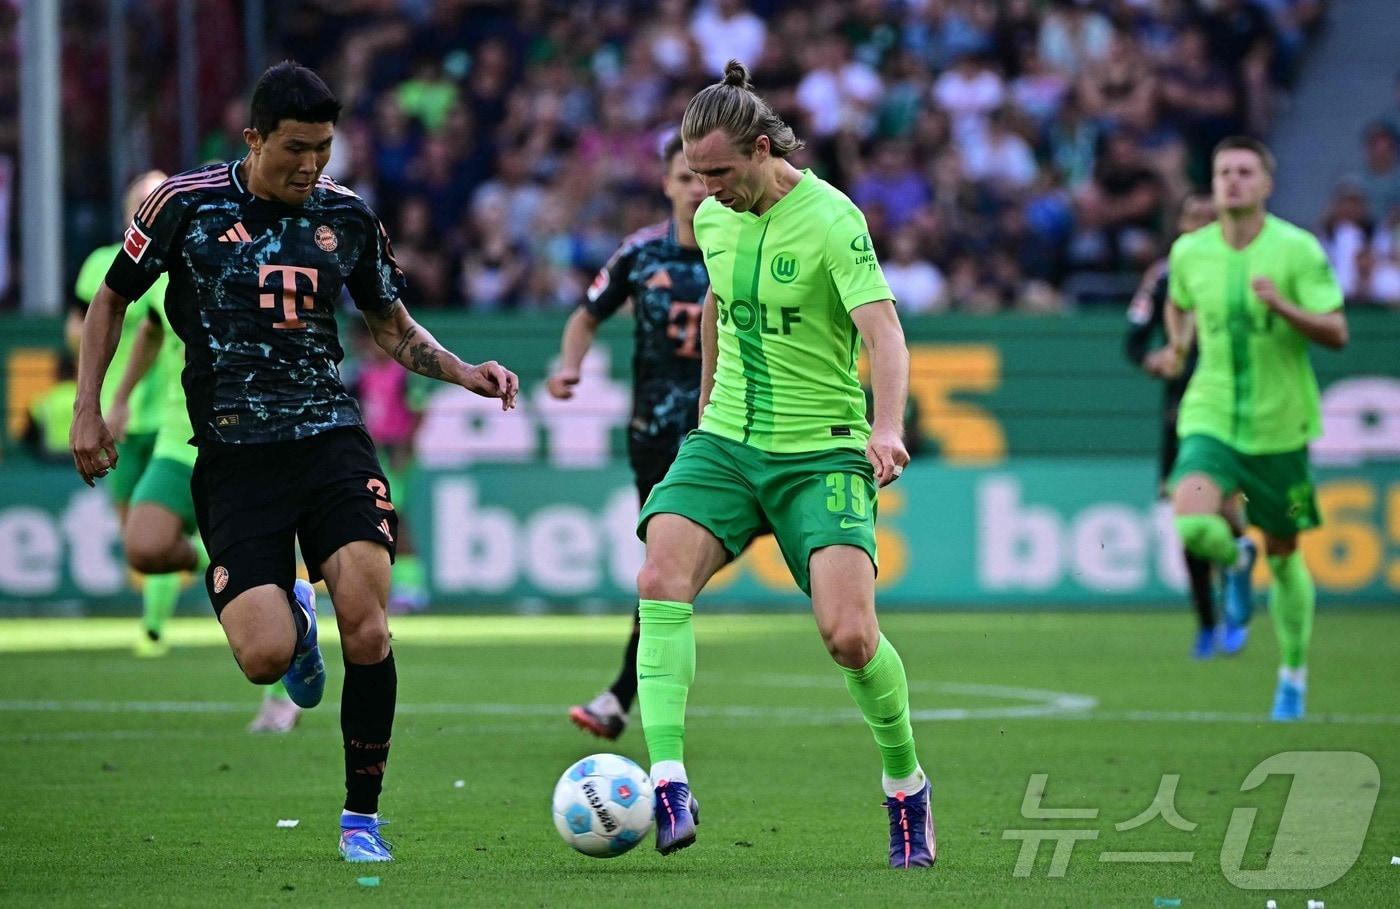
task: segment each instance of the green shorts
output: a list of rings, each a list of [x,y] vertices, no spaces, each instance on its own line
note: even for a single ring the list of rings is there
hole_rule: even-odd
[[[186,533],[191,534],[197,531],[191,487],[192,466],[171,458],[157,457],[152,460],[143,474],[131,497],[131,506],[149,502],[163,507],[181,518]]]
[[[1194,434],[1182,439],[1170,480],[1172,488],[1187,474],[1202,473],[1214,479],[1227,497],[1238,489],[1244,494],[1248,521],[1274,537],[1290,537],[1321,524],[1307,448],[1281,453],[1257,455],[1245,454],[1210,436]]]
[[[153,433],[128,434],[124,441],[118,443],[118,457],[117,468],[109,473],[105,481],[107,489],[113,501],[120,505],[125,505],[132,499],[134,491],[151,461],[157,434]]]
[[[875,529],[877,495],[872,466],[860,451],[848,448],[796,453],[771,453],[697,429],[687,436],[665,478],[654,489],[643,506],[638,523],[638,536],[645,541],[648,520],[657,514],[674,512],[706,528],[721,542],[731,559],[737,557],[754,537],[771,529],[797,585],[810,596],[809,559],[813,550],[832,545],[852,545],[866,552],[878,571]]]

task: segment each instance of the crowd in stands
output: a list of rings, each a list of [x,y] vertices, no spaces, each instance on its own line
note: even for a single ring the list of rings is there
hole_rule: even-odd
[[[904,312],[1058,310],[1101,276],[1134,274],[1165,253],[1175,202],[1208,181],[1208,152],[1218,139],[1239,131],[1264,136],[1326,11],[1327,0],[523,0],[305,0],[267,6],[270,57],[291,56],[320,70],[345,103],[330,174],[368,199],[383,217],[411,282],[409,305],[490,311],[571,307],[622,236],[665,215],[658,149],[695,91],[716,79],[730,56],[749,65],[757,88],[808,143],[793,159],[844,188],[864,211]],[[202,156],[240,155],[248,86],[237,71],[238,4],[230,0],[200,2]],[[1336,246],[1363,244],[1377,261],[1389,255],[1390,217],[1340,195],[1330,217]],[[153,163],[177,170],[171,135],[169,85],[151,72],[144,152]],[[104,171],[105,124],[84,121],[66,105],[70,175]],[[101,33],[86,41],[65,31],[66,94],[99,92]],[[1395,132],[1391,123],[1374,166],[1345,190],[1379,198],[1395,190]],[[1351,284],[1368,289],[1400,282],[1393,260],[1363,268],[1358,257]],[[174,0],[152,0],[147,11],[151,43],[172,29]],[[96,23],[106,3],[84,0]]]

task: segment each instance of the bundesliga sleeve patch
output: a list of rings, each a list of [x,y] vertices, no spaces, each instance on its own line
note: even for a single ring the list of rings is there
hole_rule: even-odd
[[[136,264],[140,262],[150,244],[151,238],[147,235],[133,222],[126,230],[124,238],[123,249]]]
[[[610,285],[610,276],[608,268],[604,267],[599,272],[588,289],[587,295],[590,302],[595,302]]]

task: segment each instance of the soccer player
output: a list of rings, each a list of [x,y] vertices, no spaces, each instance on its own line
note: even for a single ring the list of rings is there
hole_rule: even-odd
[[[803,145],[750,85],[746,66],[730,60],[722,80],[691,98],[681,123],[685,157],[709,194],[693,220],[710,279],[702,317],[701,420],[642,509],[637,532],[646,542],[646,559],[638,578],[641,626],[637,676],[642,721],[656,784],[657,849],[664,855],[693,844],[698,820],[683,755],[685,705],[696,667],[691,604],[710,578],[760,531],[770,527],[799,588],[810,595],[818,629],[872,731],[881,755],[890,833],[889,864],[902,868],[933,865],[936,852],[928,779],[918,762],[910,720],[906,674],[898,653],[880,631],[875,612],[877,489],[897,479],[908,462],[901,426],[908,385],[908,353],[891,296],[871,244],[864,216],[845,195],[809,171],[799,171],[785,159]],[[871,355],[875,406],[874,425],[869,424],[856,366],[862,337]]]
[[[633,407],[628,439],[628,452],[641,504],[667,472],[685,436],[697,425],[700,388],[700,314],[709,279],[694,238],[693,217],[706,192],[702,181],[687,165],[679,132],[663,145],[662,156],[666,170],[662,190],[671,203],[671,218],[630,235],[599,272],[586,297],[565,324],[558,365],[546,384],[550,394],[559,399],[570,399],[580,379],[580,368],[601,324],[630,299],[634,306]],[[636,660],[641,620],[636,618],[625,651],[622,666],[615,682],[585,705],[571,707],[569,717],[576,725],[602,738],[615,739],[623,732],[637,691]]]
[[[1149,351],[1155,340],[1165,333],[1164,319],[1168,296],[1168,264],[1165,258],[1148,269],[1128,308],[1129,327],[1125,340],[1125,352],[1129,360],[1152,376],[1163,379],[1162,431],[1159,452],[1159,493],[1165,497],[1168,479],[1178,450],[1176,425],[1181,399],[1196,362],[1194,348],[1180,373],[1167,379],[1175,353],[1168,344]],[[1217,628],[1211,563],[1185,549],[1184,553],[1198,628],[1192,655],[1198,659],[1210,658],[1218,649],[1225,654],[1237,654],[1246,642],[1250,603],[1237,604],[1232,593],[1240,591],[1238,571],[1225,572],[1225,621]],[[1185,234],[1205,226],[1215,219],[1213,204],[1208,195],[1192,195],[1183,200],[1177,219],[1178,234]],[[1223,513],[1237,538],[1245,533],[1233,497]]]
[[[121,470],[115,471],[107,486],[124,533],[129,526],[128,515],[132,495],[151,460],[167,384],[176,378],[165,374],[161,368],[151,368],[157,355],[158,344],[138,345],[142,331],[150,331],[156,312],[162,309],[168,281],[163,274],[149,289],[127,307],[121,328],[121,337],[104,386],[102,405],[116,440],[123,442],[125,461]],[[142,627],[134,650],[138,657],[161,657],[169,651],[168,642],[162,637],[165,623],[174,611],[182,584],[178,571],[147,573],[141,583]],[[93,250],[80,269],[75,289],[77,302],[84,308],[93,299],[120,245],[114,244]],[[126,218],[133,217],[138,206],[167,176],[153,170],[134,179],[124,197]],[[74,348],[79,350],[85,309],[71,310],[66,331]],[[142,367],[133,385],[121,384],[135,352]]]
[[[1262,143],[1242,136],[1222,140],[1212,154],[1212,190],[1219,221],[1177,239],[1169,256],[1171,300],[1167,321],[1172,354],[1167,374],[1180,372],[1195,337],[1200,359],[1184,394],[1178,424],[1180,449],[1171,478],[1177,529],[1186,547],[1194,554],[1249,577],[1255,555],[1253,543],[1237,540],[1221,511],[1226,496],[1242,491],[1249,522],[1262,530],[1273,581],[1268,602],[1282,653],[1272,718],[1290,721],[1304,716],[1308,649],[1315,608],[1315,586],[1297,546],[1297,534],[1320,524],[1307,446],[1320,432],[1319,389],[1307,355],[1308,341],[1339,350],[1349,340],[1342,293],[1319,242],[1309,233],[1266,212],[1266,202],[1273,188],[1274,157]]]
[[[379,219],[359,197],[321,175],[329,159],[340,104],[315,72],[287,60],[266,70],[253,90],[247,157],[198,169],[167,180],[141,204],[90,308],[84,332],[71,444],[77,471],[89,485],[118,465],[117,447],[102,417],[99,394],[124,311],[163,271],[170,274],[169,322],[187,347],[183,380],[197,452],[192,481],[196,521],[212,560],[205,585],[237,662],[250,681],[264,685],[281,678],[300,707],[317,705],[325,688],[311,585],[294,578],[296,541],[313,579],[325,579],[334,605],[346,667],[340,707],[347,797],[341,817],[340,853],[348,861],[390,861],[393,855],[380,833],[378,804],[390,743],[398,680],[387,627],[386,604],[397,522],[389,488],[353,401],[341,383],[334,309],[342,288],[349,290],[378,344],[411,369],[514,407],[519,379],[494,361],[469,366],[445,349],[409,316],[400,299],[405,282]]]

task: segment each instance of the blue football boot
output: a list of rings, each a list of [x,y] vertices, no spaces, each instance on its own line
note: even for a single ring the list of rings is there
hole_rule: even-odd
[[[883,803],[889,812],[890,830],[890,848],[889,852],[890,868],[932,867],[936,860],[936,834],[930,806],[931,783],[926,781],[920,792],[908,797],[902,792],[898,792]]]
[[[654,791],[655,803],[656,848],[663,856],[692,845],[696,840],[696,827],[699,823],[699,813],[698,802],[691,793],[687,784],[678,782],[662,780],[657,783]]]
[[[1258,555],[1257,544],[1250,538],[1246,536],[1238,539],[1237,543],[1242,557],[1239,562],[1225,570],[1223,574],[1223,612],[1226,626],[1230,628],[1244,628],[1249,624],[1253,610],[1252,574]]]
[[[297,604],[303,611],[307,620],[307,631],[304,637],[299,641],[290,667],[283,677],[282,681],[292,702],[303,708],[315,707],[323,697],[326,679],[325,665],[317,641],[317,625],[314,588],[307,581],[298,579],[294,584],[293,593]]]
[[[1305,688],[1280,677],[1277,687],[1271,715],[1271,720],[1283,722],[1301,720],[1305,714]]]
[[[342,814],[341,823],[340,852],[345,861],[354,863],[383,862],[393,861],[392,851],[394,846],[383,839],[379,828],[389,821],[358,815]]]

